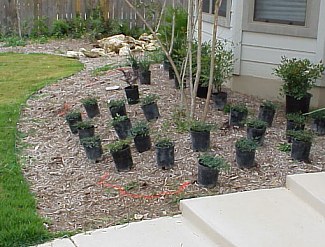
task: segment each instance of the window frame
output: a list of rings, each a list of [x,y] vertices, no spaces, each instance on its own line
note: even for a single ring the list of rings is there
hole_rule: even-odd
[[[218,25],[221,26],[226,27],[230,27],[230,22],[231,8],[232,0],[222,0],[227,2],[226,12],[226,16],[218,16]],[[213,24],[214,22],[214,14],[210,13],[203,12],[203,16],[202,18],[204,22],[211,23]],[[210,6],[210,11],[212,10],[212,6]]]
[[[243,30],[246,31],[273,34],[292,36],[312,38],[317,38],[319,16],[320,0],[307,0],[307,7],[306,12],[305,25],[300,25],[288,24],[276,22],[266,22],[254,20],[254,14],[255,0],[246,0],[246,4],[244,4],[243,26]]]

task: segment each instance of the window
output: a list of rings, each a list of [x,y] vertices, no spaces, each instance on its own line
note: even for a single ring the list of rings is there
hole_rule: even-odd
[[[216,0],[203,0],[203,12],[211,14],[214,14],[215,11],[214,10]],[[219,12],[219,16],[221,16],[226,17],[227,9],[227,0],[222,0],[221,7],[220,5]]]
[[[292,25],[299,25],[304,26],[305,24],[307,4],[307,0],[285,0],[287,1],[279,0],[255,0],[254,13],[254,21],[258,21],[276,23],[280,23]]]
[[[317,37],[317,32],[319,19],[320,5],[320,0],[245,0],[245,4],[243,4],[243,30],[246,31],[282,35],[302,37],[315,38]]]

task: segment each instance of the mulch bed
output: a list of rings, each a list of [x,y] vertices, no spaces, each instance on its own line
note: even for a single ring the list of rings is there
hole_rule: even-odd
[[[71,133],[63,116],[69,109],[80,109],[86,119],[85,111],[79,100],[90,95],[98,97],[101,115],[95,118],[96,126],[96,133],[100,135],[104,146],[117,138],[113,128],[108,125],[111,118],[106,101],[113,98],[124,98],[124,89],[125,83],[122,79],[122,72],[110,71],[100,76],[92,76],[91,71],[96,67],[112,62],[116,63],[123,59],[117,57],[106,57],[108,58],[80,59],[87,66],[79,73],[40,90],[29,99],[21,114],[18,130],[26,134],[17,145],[23,149],[20,157],[25,175],[37,200],[38,214],[48,219],[48,227],[50,231],[92,229],[114,225],[132,221],[155,218],[163,216],[179,214],[179,199],[230,193],[249,190],[279,187],[284,185],[286,176],[290,174],[324,171],[324,137],[316,137],[312,149],[310,163],[293,161],[288,153],[279,151],[279,143],[285,143],[285,119],[282,105],[277,111],[273,126],[268,128],[263,147],[257,149],[256,160],[257,167],[249,170],[240,169],[236,167],[234,142],[247,134],[245,128],[227,128],[228,115],[214,109],[211,101],[208,122],[218,124],[219,129],[211,134],[211,152],[224,156],[230,165],[230,170],[220,174],[218,185],[212,189],[205,189],[196,184],[198,154],[190,149],[190,134],[177,132],[172,116],[180,99],[179,91],[173,88],[174,82],[168,79],[168,74],[158,65],[152,66],[152,85],[141,85],[140,89],[141,95],[152,93],[159,94],[160,98],[158,102],[161,118],[150,124],[153,138],[167,121],[169,125],[167,132],[175,142],[175,168],[168,170],[160,170],[156,166],[154,149],[140,154],[131,146],[135,167],[129,172],[116,172],[111,155],[106,151],[101,161],[95,163],[88,160],[77,136]],[[251,116],[256,115],[261,99],[228,90],[230,103],[242,102],[247,104]],[[127,105],[127,112],[132,122],[145,118],[139,105]],[[204,103],[203,99],[197,99],[197,110],[198,116],[203,111]],[[122,90],[106,91],[106,86],[120,86]],[[39,51],[54,52],[50,43]],[[38,51],[33,47],[26,46],[22,52]],[[69,41],[60,41],[65,43],[56,46],[69,47]],[[83,47],[73,41],[74,47]],[[0,51],[6,51],[3,47]]]

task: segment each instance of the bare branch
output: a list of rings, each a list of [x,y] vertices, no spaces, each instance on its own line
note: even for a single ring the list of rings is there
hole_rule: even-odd
[[[207,116],[211,94],[213,84],[214,74],[215,60],[216,46],[217,38],[218,18],[218,14],[220,6],[222,2],[222,0],[216,0],[215,4],[214,23],[213,30],[211,47],[210,64],[210,71],[208,88],[208,92],[205,104],[204,111],[202,117],[202,121],[205,121]]]

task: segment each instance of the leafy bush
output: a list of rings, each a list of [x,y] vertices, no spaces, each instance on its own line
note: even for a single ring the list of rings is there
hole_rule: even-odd
[[[201,121],[197,120],[195,120],[189,123],[189,129],[190,131],[203,132],[208,132],[212,130],[214,126],[211,124]]]
[[[133,137],[138,136],[148,136],[149,134],[149,127],[147,123],[148,122],[142,121],[138,121],[140,122],[136,122],[131,129],[131,134]]]
[[[159,98],[159,96],[155,94],[150,94],[146,95],[143,99],[142,97],[141,103],[142,107],[144,105],[148,105],[156,102]]]
[[[255,151],[258,145],[254,140],[249,139],[245,138],[240,138],[242,139],[237,140],[235,144],[235,147],[239,149],[240,151],[245,152],[250,152]]]
[[[246,121],[247,127],[249,127],[259,129],[265,129],[267,127],[267,123],[266,122],[256,118],[251,118],[253,119],[249,119]]]
[[[70,29],[69,23],[65,20],[60,19],[58,20],[53,21],[52,28],[52,35],[55,37],[60,38],[68,36]]]
[[[129,139],[125,139],[123,140],[118,140],[108,144],[107,147],[111,153],[114,153],[124,149],[127,148],[130,142],[130,140]]]
[[[199,163],[203,165],[204,166],[217,170],[226,169],[230,167],[224,158],[219,156],[215,156],[211,154],[207,153],[204,153],[199,156]]]

